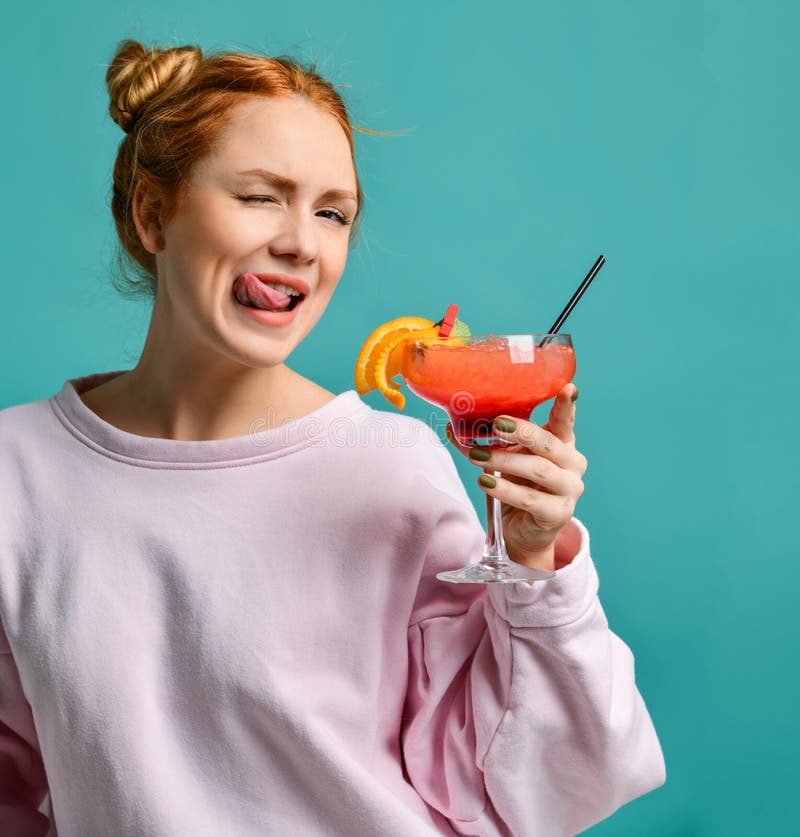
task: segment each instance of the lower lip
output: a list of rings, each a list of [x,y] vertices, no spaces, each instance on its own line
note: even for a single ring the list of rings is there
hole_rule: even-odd
[[[263,325],[274,327],[279,327],[288,325],[292,322],[305,299],[299,301],[295,307],[290,311],[281,312],[264,310],[241,304],[234,296],[234,302],[237,307],[250,317]]]

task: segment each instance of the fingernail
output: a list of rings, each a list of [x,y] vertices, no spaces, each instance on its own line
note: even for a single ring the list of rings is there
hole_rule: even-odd
[[[479,477],[478,482],[481,486],[488,488],[496,488],[496,482],[495,478],[489,475],[485,474]]]
[[[478,448],[474,448],[470,450],[469,455],[470,459],[472,459],[476,461],[485,462],[489,460],[491,455],[490,451]]]
[[[571,396],[571,401],[573,402],[577,401],[579,395],[579,391],[577,385],[576,387],[575,385],[573,394]]]
[[[504,418],[498,418],[495,422],[496,429],[502,432],[510,433],[516,431],[516,422],[510,419]]]

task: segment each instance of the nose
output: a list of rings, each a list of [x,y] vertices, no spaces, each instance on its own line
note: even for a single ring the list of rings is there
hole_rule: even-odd
[[[319,248],[316,231],[312,219],[299,211],[285,213],[283,223],[270,240],[269,245],[270,254],[277,257],[290,257],[296,262],[305,264],[312,263],[317,259]]]

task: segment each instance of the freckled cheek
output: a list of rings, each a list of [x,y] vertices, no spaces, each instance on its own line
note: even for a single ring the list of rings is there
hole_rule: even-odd
[[[346,265],[348,250],[345,248],[335,253],[331,254],[324,264],[324,280],[334,287],[340,279]]]
[[[205,231],[203,246],[207,248],[212,248],[221,253],[237,253],[246,252],[264,245],[264,231],[256,227],[251,229],[246,224],[236,225],[227,224],[213,227]]]
[[[221,212],[212,207],[207,211],[198,211],[191,214],[181,226],[181,235],[185,240],[192,239],[206,250],[215,245],[218,248],[237,247],[257,236],[259,225],[255,223],[249,223],[249,217],[233,216],[226,212]]]

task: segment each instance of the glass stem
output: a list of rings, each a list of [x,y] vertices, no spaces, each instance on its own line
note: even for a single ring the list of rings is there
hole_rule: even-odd
[[[486,533],[486,539],[481,563],[494,568],[510,563],[503,536],[501,509],[501,501],[487,494],[486,499],[487,514]],[[493,471],[494,477],[500,479],[500,471]]]

